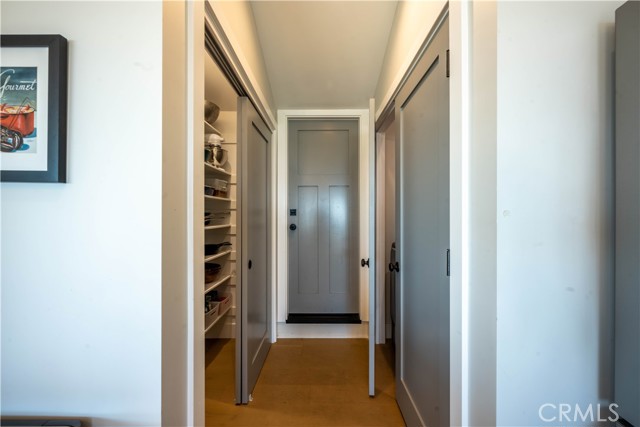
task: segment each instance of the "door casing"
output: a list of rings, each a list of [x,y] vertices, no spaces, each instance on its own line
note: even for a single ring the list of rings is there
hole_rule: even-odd
[[[359,175],[358,184],[360,189],[359,194],[359,258],[373,258],[373,254],[369,254],[369,181],[369,176],[370,112],[366,110],[282,110],[278,111],[277,150],[277,162],[278,166],[276,179],[277,231],[277,323],[285,323],[288,312],[288,268],[289,262],[288,255],[289,251],[288,244],[289,223],[288,208],[288,190],[289,186],[288,171],[288,119],[357,119],[359,123],[358,158]],[[360,269],[359,275],[360,293],[360,317],[363,322],[369,322],[369,269]]]

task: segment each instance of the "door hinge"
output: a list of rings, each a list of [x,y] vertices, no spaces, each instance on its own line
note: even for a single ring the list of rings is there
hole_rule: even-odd
[[[446,77],[449,78],[450,76],[450,51],[448,48],[446,51]]]
[[[446,254],[446,274],[449,278],[450,274],[450,249],[447,249]]]

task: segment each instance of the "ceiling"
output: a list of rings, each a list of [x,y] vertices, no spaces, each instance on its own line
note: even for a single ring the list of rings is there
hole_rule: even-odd
[[[277,109],[346,108],[368,108],[368,100],[374,95],[397,5],[397,1],[253,1],[252,8],[275,104]]]

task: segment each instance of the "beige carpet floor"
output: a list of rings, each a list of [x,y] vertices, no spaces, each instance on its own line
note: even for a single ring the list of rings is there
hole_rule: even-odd
[[[367,391],[368,377],[367,365],[368,353],[368,342],[362,339],[280,339],[271,349],[253,393],[253,401],[248,405],[234,405],[234,371],[235,361],[233,340],[208,340],[206,360],[206,427],[300,427],[309,426],[356,427],[396,427],[405,426],[395,400],[392,354],[388,346],[377,346],[376,365],[376,397],[370,398]]]

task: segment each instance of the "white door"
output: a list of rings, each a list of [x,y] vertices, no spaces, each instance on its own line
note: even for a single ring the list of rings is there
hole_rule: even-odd
[[[399,137],[396,146],[398,211],[397,224],[397,282],[399,298],[399,311],[396,318],[397,337],[396,352],[396,388],[397,400],[408,426],[449,426],[449,279],[448,275],[449,241],[449,89],[447,73],[448,20],[445,20],[397,98],[395,115]]]

